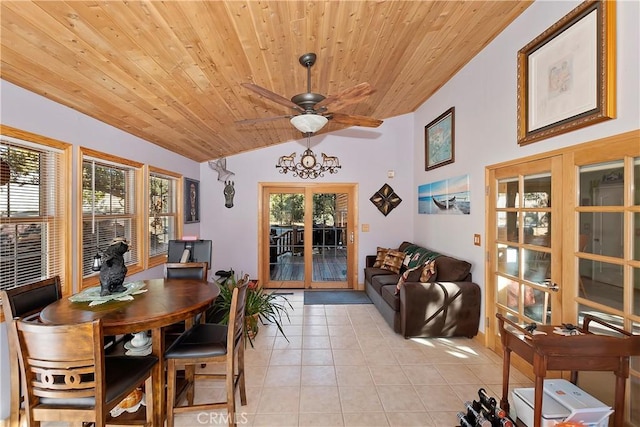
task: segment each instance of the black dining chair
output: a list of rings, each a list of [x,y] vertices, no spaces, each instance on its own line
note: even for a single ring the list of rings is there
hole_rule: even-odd
[[[0,291],[4,316],[7,324],[14,318],[21,318],[28,321],[40,322],[39,315],[43,308],[61,298],[61,284],[59,275],[11,289]],[[20,410],[22,399],[22,392],[20,384],[20,373],[18,361],[18,354],[19,350],[10,333],[8,343],[9,356],[13,362],[10,366],[10,388],[11,392],[9,424],[10,427],[18,427]]]
[[[180,335],[177,339],[165,352],[165,359],[167,363],[167,427],[174,427],[174,414],[190,411],[207,411],[220,408],[227,408],[229,426],[236,426],[235,399],[236,390],[239,389],[241,405],[246,405],[246,395],[244,361],[245,337],[245,311],[247,288],[250,276],[245,275],[233,290],[228,325],[200,323]],[[213,378],[224,379],[226,384],[226,401],[194,405],[195,380],[199,378]],[[195,371],[195,364],[216,363],[226,363],[225,374],[215,374]],[[177,396],[177,375],[178,365],[185,367],[185,379],[187,383],[181,394]],[[186,393],[187,406],[181,405]]]
[[[98,427],[108,424],[131,424],[131,420],[109,419],[110,411],[132,392],[144,383],[147,391],[151,390],[151,373],[158,360],[157,356],[104,356],[101,319],[90,322],[65,325],[48,325],[14,319],[10,323],[12,335],[19,348],[19,362],[25,388],[25,415],[28,426],[39,426],[42,421],[66,421],[72,424],[93,423]],[[149,403],[146,407],[146,420],[138,424],[152,426],[153,406]]]
[[[208,275],[208,262],[188,262],[184,263],[164,263],[164,279],[192,279],[204,281],[207,281]],[[165,328],[164,333],[170,340],[181,333],[185,331],[185,323],[182,321]],[[197,315],[195,318],[196,323],[197,322],[205,319],[202,315]]]

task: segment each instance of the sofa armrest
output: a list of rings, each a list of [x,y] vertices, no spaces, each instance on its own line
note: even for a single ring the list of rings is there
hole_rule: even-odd
[[[471,338],[477,334],[479,325],[480,315],[481,296],[479,286],[472,282],[437,282],[429,283],[407,282],[401,287],[400,294],[401,329],[404,337],[440,337],[463,336]]]
[[[376,259],[376,255],[367,255],[365,259],[365,268],[373,267],[374,264]]]

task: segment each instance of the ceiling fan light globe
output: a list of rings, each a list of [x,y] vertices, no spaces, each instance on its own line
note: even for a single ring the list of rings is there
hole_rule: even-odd
[[[316,114],[302,114],[292,117],[290,120],[291,124],[302,133],[314,133],[320,130],[327,124],[328,120],[325,116],[320,115]]]

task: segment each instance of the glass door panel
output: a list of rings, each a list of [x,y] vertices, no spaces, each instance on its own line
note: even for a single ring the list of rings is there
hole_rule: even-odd
[[[347,282],[347,247],[346,243],[347,233],[346,229],[348,214],[348,193],[314,193],[313,197],[312,266],[312,282]],[[313,288],[321,284],[314,283]]]
[[[269,216],[269,281],[278,282],[284,287],[291,288],[298,288],[303,287],[305,269],[304,236],[304,217],[305,195],[300,193],[284,193],[278,192],[268,194]]]

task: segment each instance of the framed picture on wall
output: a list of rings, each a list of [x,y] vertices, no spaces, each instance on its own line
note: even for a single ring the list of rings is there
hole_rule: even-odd
[[[454,127],[455,123],[454,116],[456,107],[452,107],[439,116],[425,127],[425,170],[427,171],[454,162],[455,150],[454,144],[455,140],[455,131]]]
[[[615,116],[615,2],[588,0],[578,6],[518,52],[518,145],[524,145],[616,117]]]
[[[200,221],[199,212],[199,181],[188,178],[184,178],[185,187],[184,190],[184,223],[197,223]]]

